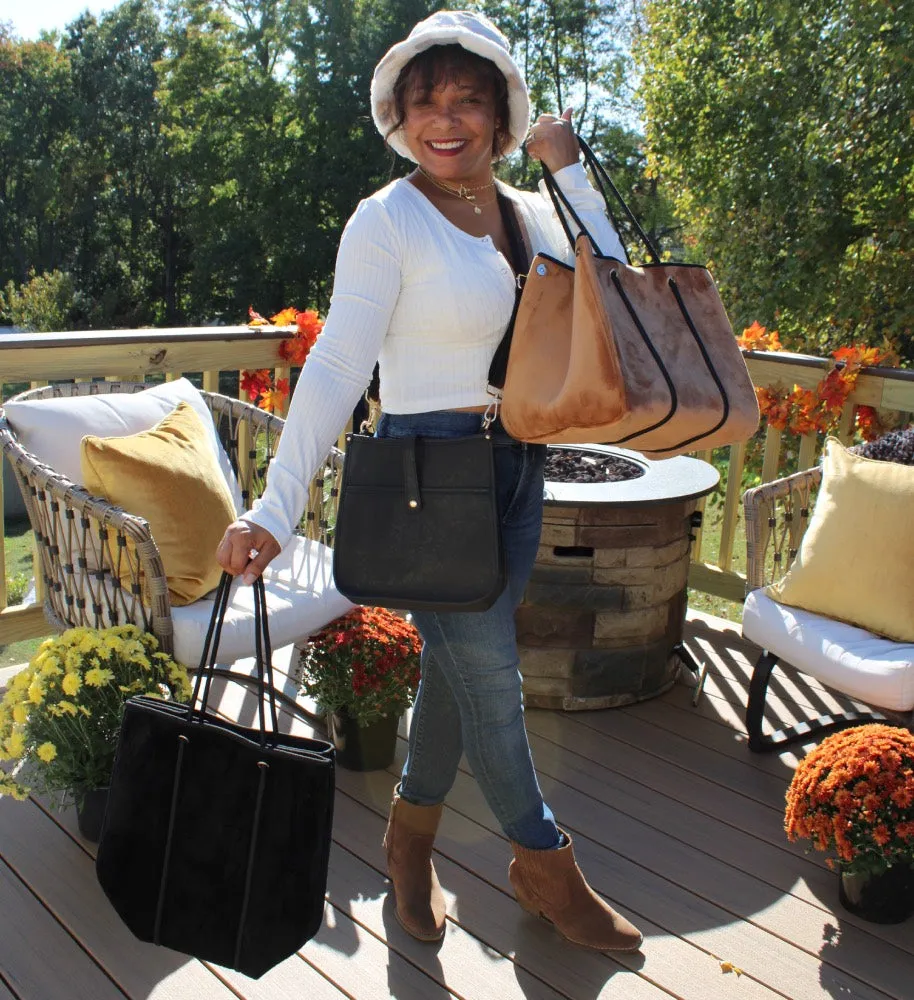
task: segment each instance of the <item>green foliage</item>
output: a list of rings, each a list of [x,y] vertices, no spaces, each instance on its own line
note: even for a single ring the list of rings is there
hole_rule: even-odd
[[[72,278],[69,274],[55,270],[38,276],[33,271],[29,271],[29,281],[17,288],[13,281],[8,282],[4,291],[0,291],[0,316],[9,319],[13,325],[37,332],[67,331],[75,305],[75,290]]]
[[[449,6],[479,9],[493,19],[508,37],[514,55],[530,87],[532,120],[542,113],[558,113],[571,105],[575,128],[594,150],[650,238],[673,256],[682,257],[672,205],[657,178],[649,173],[642,137],[637,128],[639,109],[631,84],[636,75],[631,46],[636,19],[630,0],[532,0],[522,5],[496,0],[479,0],[469,3],[457,0]],[[535,186],[540,176],[539,165],[521,152],[499,167],[500,176],[523,189]],[[635,262],[646,257],[620,213],[616,222]]]
[[[20,41],[0,31],[0,286],[27,284],[30,273],[69,273],[76,291],[70,327],[107,328],[240,321],[251,304],[267,314],[289,304],[327,307],[340,233],[359,200],[411,167],[386,151],[370,119],[369,94],[372,72],[382,54],[442,2],[426,0],[125,0],[98,19],[83,13],[64,32],[37,43]],[[498,0],[477,2],[505,31],[530,84],[535,113],[575,106],[577,126],[607,163],[617,183],[658,237],[669,242],[673,214],[655,179],[648,178],[630,88],[630,0],[532,0],[521,7]],[[500,168],[504,179],[528,188],[538,179],[538,167],[519,153]]]
[[[7,579],[7,606],[14,606],[22,603],[31,585],[31,576],[26,573],[17,573]]]
[[[815,354],[844,342],[894,340],[904,357],[914,361],[914,304],[908,291],[914,260],[914,135],[909,114],[914,103],[914,4],[845,0],[650,0],[645,5],[646,29],[638,44],[652,164],[675,194],[677,210],[689,221],[696,252],[710,261],[737,329],[755,320],[780,330],[783,342]]]

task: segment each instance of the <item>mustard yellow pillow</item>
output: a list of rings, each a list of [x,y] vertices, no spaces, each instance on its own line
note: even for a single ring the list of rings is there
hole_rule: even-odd
[[[792,566],[783,579],[765,589],[777,601],[847,622],[897,641],[914,642],[914,467],[869,459],[849,452],[836,439],[830,437],[826,443],[822,482],[809,525]]]
[[[171,602],[178,606],[191,603],[218,585],[221,572],[214,553],[227,525],[235,519],[235,506],[201,419],[190,405],[183,401],[151,430],[122,437],[84,436],[81,442],[81,464],[86,490],[146,519],[164,563]]]

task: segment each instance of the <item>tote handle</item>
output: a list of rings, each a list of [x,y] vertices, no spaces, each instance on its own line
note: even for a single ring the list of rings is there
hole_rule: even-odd
[[[660,263],[661,259],[659,251],[642,227],[589,145],[579,134],[577,138],[584,157],[585,165],[589,167],[595,182],[603,198],[612,223],[618,232],[620,228],[610,202],[610,193],[619,204],[647,253],[655,263]],[[592,235],[583,224],[549,169],[541,163],[544,181],[560,221],[572,247],[574,247],[575,240],[562,208],[564,208],[583,234],[587,236],[599,255],[600,251]],[[630,263],[629,251],[625,248],[627,257]]]
[[[262,577],[258,577],[253,583],[254,601],[255,659],[259,713],[260,745],[265,747],[269,736],[275,737],[279,731],[275,691],[273,686],[272,653],[268,624],[265,586]],[[202,723],[206,715],[211,684],[216,674],[216,661],[224,618],[227,610],[233,577],[228,572],[223,572],[216,593],[213,611],[208,628],[187,715],[188,721]],[[264,703],[265,698],[269,700],[271,729],[267,729]],[[195,708],[202,687],[202,694],[200,709]]]

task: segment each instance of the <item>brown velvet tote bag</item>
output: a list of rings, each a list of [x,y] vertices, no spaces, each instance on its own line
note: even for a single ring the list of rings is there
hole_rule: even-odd
[[[657,458],[744,441],[758,429],[759,411],[754,388],[713,279],[705,266],[663,262],[588,146],[582,141],[585,158],[614,218],[607,191],[611,190],[653,262],[638,266],[603,255],[546,169],[545,181],[575,254],[576,269],[541,252],[532,261],[516,311],[501,404],[501,419],[510,436],[527,442],[619,444]],[[579,228],[574,238],[565,212]]]

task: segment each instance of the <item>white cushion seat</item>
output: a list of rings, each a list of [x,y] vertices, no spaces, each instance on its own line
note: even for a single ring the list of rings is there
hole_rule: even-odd
[[[347,613],[354,605],[336,590],[332,576],[332,550],[320,542],[295,536],[264,573],[271,645],[276,649],[302,639],[337,617]],[[230,663],[252,654],[254,631],[253,587],[242,584],[239,577],[233,584],[220,639],[217,662]],[[198,666],[214,605],[213,595],[208,595],[187,606],[172,608],[175,659],[192,668]]]
[[[826,685],[873,706],[901,712],[914,710],[914,645],[885,639],[862,628],[775,601],[760,588],[750,592],[744,604],[742,627],[744,636],[805,673],[812,675]]]

